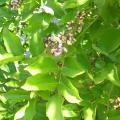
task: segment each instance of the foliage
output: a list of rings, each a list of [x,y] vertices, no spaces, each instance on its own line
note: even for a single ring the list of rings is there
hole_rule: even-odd
[[[120,116],[119,112],[120,106],[120,29],[120,0],[40,0],[0,0],[0,120],[119,120]]]

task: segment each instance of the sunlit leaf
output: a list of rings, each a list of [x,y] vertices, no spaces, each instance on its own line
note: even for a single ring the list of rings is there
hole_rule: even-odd
[[[88,0],[69,0],[65,1],[65,6],[64,4],[65,8],[74,8],[82,5],[86,3]]]
[[[47,74],[37,74],[37,75],[30,77],[28,77],[25,83],[22,87],[24,89],[28,91],[32,91],[45,90],[54,90],[57,85],[57,82],[54,77]]]
[[[27,33],[29,30],[29,33],[35,33],[39,31],[41,30],[39,29],[45,29],[43,30],[47,29],[50,23],[52,16],[50,14],[44,13],[37,13],[33,14],[33,15],[29,20],[29,25],[26,29]]]
[[[63,100],[61,96],[57,95],[56,95],[52,97],[51,97],[47,104],[46,112],[47,118],[48,116],[49,120],[64,120],[62,113],[62,108]]]
[[[120,87],[120,79],[118,74],[118,70],[116,66],[114,64],[110,64],[109,67],[111,68],[109,74],[108,75],[108,79],[114,84]]]
[[[27,105],[28,105],[28,106],[25,111],[25,116],[24,114],[23,120],[29,120],[27,119],[32,120],[33,120],[34,115],[35,117],[36,109],[36,100],[32,99],[34,100],[30,100]]]
[[[79,111],[78,113],[79,109],[78,111],[79,107],[78,109],[77,105],[73,104],[68,104],[64,106],[63,107],[62,112],[64,117],[69,118],[73,118],[79,116]]]
[[[73,103],[78,103],[79,104],[82,100],[79,95],[79,93],[77,89],[77,87],[76,89],[72,83],[71,83],[70,79],[66,78],[63,78],[62,82],[61,80],[60,91],[61,93],[68,102]]]
[[[27,105],[24,106],[18,110],[14,117],[14,120],[18,120],[24,117],[26,108],[27,108]]]
[[[23,54],[24,50],[23,52],[23,48],[21,44],[20,40],[15,34],[11,32],[7,29],[5,28],[3,31],[3,38],[5,46],[7,50],[7,52],[12,53],[14,55],[19,55]]]
[[[85,107],[83,111],[84,113],[84,120],[95,120],[96,112],[96,108],[92,107]]]
[[[0,65],[5,64],[9,62],[18,61],[22,60],[24,57],[24,55],[14,56],[12,55],[14,54],[7,53],[5,54],[0,54]]]
[[[55,60],[52,58],[48,56],[49,57],[42,55],[32,64],[31,64],[27,67],[24,69],[28,71],[33,75],[40,73],[46,73],[53,72],[57,71],[58,68]]]

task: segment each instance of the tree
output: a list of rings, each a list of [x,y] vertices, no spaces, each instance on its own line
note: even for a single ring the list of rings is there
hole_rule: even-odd
[[[40,0],[2,0],[0,3],[0,119],[3,120],[9,119],[10,120],[80,120],[119,120],[120,118],[119,112],[120,106],[120,96],[119,98],[120,90],[120,29],[119,25],[120,17],[120,0]]]

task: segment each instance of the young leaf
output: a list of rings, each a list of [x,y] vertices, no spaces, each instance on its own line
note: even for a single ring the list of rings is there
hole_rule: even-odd
[[[62,113],[62,108],[63,100],[61,96],[57,95],[53,96],[53,97],[49,99],[48,104],[47,102],[46,114],[49,119],[50,120],[64,120]]]
[[[55,81],[54,77],[52,75],[44,74],[37,74],[37,75],[29,77],[27,79],[25,83],[22,87],[24,89],[28,91],[32,91],[45,90],[54,90],[57,85],[57,81]]]
[[[8,53],[11,53],[16,56],[19,55],[23,54],[24,51],[19,38],[13,33],[9,31],[9,30],[5,28],[3,31],[3,36],[4,44]]]

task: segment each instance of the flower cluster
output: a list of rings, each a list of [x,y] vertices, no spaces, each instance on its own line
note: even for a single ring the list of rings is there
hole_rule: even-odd
[[[71,33],[75,38],[76,34],[80,33],[82,31],[82,27],[84,24],[84,22],[83,22],[86,15],[86,13],[84,12],[80,13],[82,12],[78,12],[74,20],[73,22],[73,20],[67,23],[66,26],[66,31],[67,33]]]
[[[114,109],[116,110],[120,110],[120,97],[117,97],[115,100],[115,104],[117,105],[114,105]]]
[[[50,50],[50,54],[51,53],[55,56],[59,56],[60,55],[65,51],[64,42],[62,38],[62,34],[61,36],[62,33],[63,32],[59,33],[60,34],[56,35],[53,33],[52,32],[51,36],[47,37],[47,40],[45,41],[45,45],[48,51]]]
[[[65,25],[65,30],[57,34],[52,33],[52,34],[48,36],[45,43],[47,49],[47,53],[49,51],[51,53],[55,56],[60,56],[63,52],[67,52],[67,48],[66,50],[65,45],[73,45],[71,44],[75,43],[76,39],[75,36],[79,33],[81,32],[83,24],[84,16],[87,14],[83,13],[77,13],[77,14],[74,21],[67,22],[66,27]]]
[[[20,0],[11,0],[10,5],[11,10],[17,10],[20,4]]]

